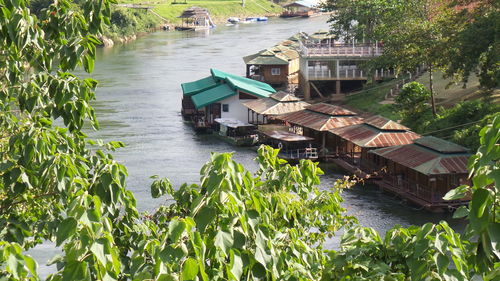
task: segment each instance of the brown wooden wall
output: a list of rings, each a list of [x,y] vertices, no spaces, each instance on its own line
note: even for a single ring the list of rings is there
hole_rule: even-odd
[[[266,66],[261,66],[261,73],[264,77],[264,81],[267,83],[272,84],[283,84],[288,82],[288,66],[284,65],[277,65],[273,66],[269,65],[264,65]],[[272,75],[271,68],[279,68],[280,70],[280,75]]]

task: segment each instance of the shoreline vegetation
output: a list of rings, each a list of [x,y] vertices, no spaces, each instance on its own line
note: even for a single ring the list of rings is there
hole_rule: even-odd
[[[126,43],[135,40],[138,36],[167,27],[171,29],[176,24],[180,23],[179,15],[186,9],[193,6],[197,6],[208,9],[214,23],[217,24],[224,24],[229,17],[238,17],[242,18],[256,16],[278,16],[282,10],[281,5],[265,0],[245,0],[245,7],[242,6],[242,1],[236,0],[201,0],[179,1],[175,0],[167,1],[150,1],[124,0],[113,6],[110,19],[111,25],[106,27],[101,38],[103,47],[110,47],[117,43]],[[136,8],[122,6],[131,4],[136,5],[139,7],[147,7],[152,9]]]

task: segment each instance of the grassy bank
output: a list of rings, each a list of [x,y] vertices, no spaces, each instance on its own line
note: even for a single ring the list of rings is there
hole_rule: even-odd
[[[397,111],[392,104],[380,104],[379,102],[384,101],[385,95],[389,92],[391,88],[395,86],[397,82],[396,80],[392,80],[386,82],[378,83],[368,87],[364,90],[358,93],[352,94],[347,96],[344,102],[346,105],[359,111],[371,113],[381,115],[388,118],[397,120],[401,117],[396,113]]]
[[[278,5],[266,0],[245,0],[245,7],[242,7],[242,3],[241,0],[190,0],[183,3],[185,1],[179,0],[175,3],[174,1],[150,1],[128,0],[123,0],[119,3],[128,4],[141,4],[154,7],[153,10],[162,17],[167,19],[171,23],[173,24],[181,22],[178,18],[182,11],[189,7],[196,6],[208,9],[213,20],[218,23],[221,23],[226,21],[228,17],[236,16],[237,17],[259,16],[270,15],[278,15],[282,10],[281,6]],[[155,17],[153,14],[149,16]]]

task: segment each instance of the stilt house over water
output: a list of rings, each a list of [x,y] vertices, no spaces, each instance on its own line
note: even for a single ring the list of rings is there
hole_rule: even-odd
[[[244,106],[248,108],[248,122],[252,124],[267,124],[271,121],[282,115],[302,110],[311,104],[303,101],[299,98],[289,93],[279,91],[268,98],[259,99],[246,102]]]
[[[228,73],[215,69],[211,69],[211,76],[192,82],[180,84],[183,91],[182,110],[182,114],[185,120],[193,121],[196,129],[201,130],[211,128],[216,118],[230,118],[238,120],[246,120],[248,117],[248,109],[242,103],[259,98],[266,98],[276,92],[270,85],[257,81]]]
[[[369,118],[365,119],[363,123],[330,130],[327,138],[327,142],[329,150],[339,156],[341,161],[346,161],[350,164],[362,168],[362,170],[369,172],[376,170],[377,167],[372,167],[367,160],[369,151],[378,148],[409,144],[413,143],[413,140],[420,138],[421,136],[413,132],[408,128],[396,122],[381,116],[374,116]]]
[[[448,191],[463,184],[467,184],[468,179],[467,163],[470,156],[466,148],[450,142],[431,136],[427,136],[416,140],[411,144],[390,147],[373,150],[368,153],[368,161],[379,168],[386,170],[381,179],[374,182],[382,188],[391,192],[399,194],[402,197],[428,209],[435,210],[462,205],[466,201],[445,201],[443,198]]]
[[[246,65],[246,77],[271,84],[271,85],[279,87],[291,84],[298,84],[299,60],[299,54],[296,48],[299,44],[290,40],[286,40],[275,46],[264,50],[263,50],[255,54],[250,55],[243,58]]]
[[[357,114],[342,107],[324,103],[319,103],[308,106],[303,110],[277,117],[280,120],[291,126],[291,130],[297,133],[305,136],[312,137],[321,149],[321,154],[326,154],[326,140],[327,132],[332,129],[358,124],[363,122],[363,118],[357,116]]]
[[[282,17],[286,18],[293,17],[309,17],[319,13],[320,11],[319,7],[318,7],[320,3],[316,0],[299,0],[301,1],[296,1],[285,5],[282,7],[286,10],[279,16]]]
[[[208,10],[204,8],[198,7],[191,7],[183,11],[183,12],[179,17],[182,21],[181,25],[175,27],[176,30],[202,30],[209,29],[215,26],[213,22],[210,17]]]

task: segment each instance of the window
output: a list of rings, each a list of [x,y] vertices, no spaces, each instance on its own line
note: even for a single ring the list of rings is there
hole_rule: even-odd
[[[222,111],[225,112],[229,112],[229,104],[222,104]]]
[[[280,68],[272,68],[271,70],[271,74],[274,75],[280,75]]]

